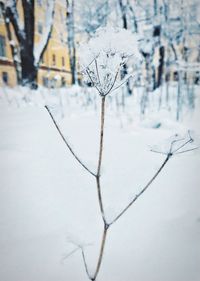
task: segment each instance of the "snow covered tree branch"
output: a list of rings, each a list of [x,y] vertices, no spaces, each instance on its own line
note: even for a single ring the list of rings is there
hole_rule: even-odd
[[[42,57],[47,47],[50,37],[52,33],[53,26],[53,22],[55,10],[55,0],[47,0],[46,7],[47,8],[45,14],[44,29],[44,33],[42,36],[42,37],[38,43],[35,43],[34,47],[34,51],[35,65],[38,67]]]

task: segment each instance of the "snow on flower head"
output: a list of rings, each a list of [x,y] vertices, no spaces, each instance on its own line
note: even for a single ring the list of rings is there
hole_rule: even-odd
[[[137,38],[129,31],[124,29],[114,28],[100,28],[96,33],[94,37],[89,40],[88,42],[81,45],[79,50],[80,56],[80,64],[83,70],[83,74],[87,74],[88,81],[92,83],[101,95],[102,96],[106,95],[111,92],[114,88],[115,83],[119,77],[119,72],[123,65],[127,62],[130,57],[135,59],[134,60],[133,64],[136,64],[141,58],[139,53],[138,48]]]
[[[91,63],[95,58],[102,57],[106,56],[108,58],[115,57],[116,61],[118,64],[126,62],[127,59],[132,56],[140,60],[141,58],[140,54],[138,50],[138,44],[136,35],[133,35],[129,30],[118,28],[107,27],[105,28],[99,28],[93,37],[86,43],[82,44],[80,47],[80,63],[84,68]]]

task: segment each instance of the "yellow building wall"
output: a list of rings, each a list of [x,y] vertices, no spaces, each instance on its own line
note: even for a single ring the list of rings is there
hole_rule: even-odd
[[[38,84],[41,85],[51,87],[58,87],[71,84],[71,79],[69,59],[68,51],[67,46],[67,36],[65,23],[66,11],[66,0],[55,1],[55,12],[53,22],[53,27],[51,37],[49,40],[48,45],[44,53],[38,72]],[[7,72],[9,77],[8,81],[8,85],[12,87],[17,84],[16,74],[15,69],[13,64],[12,55],[3,18],[0,18],[0,35],[3,35],[6,39],[6,58],[0,58],[0,78],[3,72]],[[45,31],[45,15],[47,4],[46,0],[39,1],[35,0],[35,38],[34,38],[36,45],[42,38],[43,34]],[[20,16],[23,21],[23,14],[22,10],[21,1],[18,1],[17,7]],[[40,24],[42,27],[42,32],[38,29]],[[0,79],[0,86],[4,85],[3,84],[2,79]],[[16,39],[13,32],[12,37]]]
[[[0,35],[4,37],[5,39],[5,57],[0,57],[0,86],[3,86],[3,79],[2,81],[3,73],[5,73],[5,71],[8,75],[8,85],[11,86],[15,86],[17,82],[16,79],[16,73],[14,68],[13,65],[12,55],[11,50],[7,36],[6,27],[5,29],[4,21],[1,14],[0,19]]]

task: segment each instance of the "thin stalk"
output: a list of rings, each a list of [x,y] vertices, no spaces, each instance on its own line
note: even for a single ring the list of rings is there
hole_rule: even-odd
[[[95,281],[99,272],[102,262],[105,246],[107,236],[108,226],[104,225],[104,229],[101,242],[100,251],[97,264],[96,269],[94,275],[94,277],[90,279],[93,281]]]
[[[160,167],[154,175],[145,186],[130,202],[115,218],[111,223],[108,224],[111,225],[113,224],[126,212],[139,197],[144,193],[156,178],[160,173],[167,163],[171,157],[173,155],[170,153],[169,152],[166,158]]]
[[[91,81],[91,82],[95,88],[96,88],[100,95],[101,96],[102,96],[102,92],[101,91],[97,86],[92,77],[90,74],[90,72],[89,68],[85,70],[87,71],[86,72]]]
[[[101,214],[104,224],[107,224],[106,221],[104,209],[102,197],[101,190],[100,176],[96,176],[97,192],[98,196],[98,200],[101,213]]]
[[[101,99],[101,108],[100,125],[100,136],[99,151],[98,162],[97,166],[96,179],[97,190],[98,196],[98,200],[101,213],[101,215],[105,225],[107,224],[106,222],[104,209],[102,197],[101,190],[100,176],[101,172],[102,159],[103,151],[104,136],[104,132],[105,114],[105,97],[104,95]]]
[[[100,130],[100,136],[99,153],[98,164],[97,168],[97,172],[96,176],[100,176],[102,160],[103,148],[104,134],[104,130],[105,114],[105,97],[104,95],[101,99],[101,119],[100,123],[101,121]]]
[[[98,163],[97,167],[96,182],[97,186],[98,200],[102,218],[104,223],[104,228],[101,243],[99,255],[95,272],[93,278],[91,278],[91,281],[95,281],[100,269],[102,262],[104,252],[105,244],[107,236],[107,232],[109,227],[108,223],[106,221],[103,203],[101,191],[100,175],[101,171],[102,159],[103,152],[104,132],[105,112],[105,97],[104,95],[101,99],[101,107],[100,126],[100,135],[99,152]]]
[[[49,106],[45,106],[45,107],[51,118],[56,128],[64,142],[72,154],[75,158],[80,164],[83,168],[93,176],[96,177],[96,174],[91,171],[80,159],[75,153],[72,148],[67,141],[60,129],[51,112],[49,108],[47,107]]]
[[[96,58],[95,59],[95,63],[96,71],[99,83],[100,86],[101,84],[100,77],[98,68],[98,64]]]
[[[125,80],[121,81],[122,82],[110,91],[112,92],[116,90],[126,83],[131,77],[133,77],[132,73],[131,75],[128,75],[128,76]]]
[[[189,143],[193,142],[192,141],[191,137],[190,139],[179,147],[172,152],[175,153],[181,149],[182,148]]]
[[[86,273],[88,277],[88,278],[92,280],[92,276],[91,278],[88,268],[88,266],[86,260],[85,254],[83,249],[81,247],[81,251],[84,265]]]
[[[111,92],[116,82],[119,71],[119,67],[115,75],[114,79],[110,88],[106,94],[104,95],[106,96]]]

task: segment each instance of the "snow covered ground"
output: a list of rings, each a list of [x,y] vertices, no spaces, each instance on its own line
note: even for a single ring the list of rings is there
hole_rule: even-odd
[[[80,252],[65,258],[75,247],[73,242],[85,245],[86,256],[90,271],[94,270],[96,263],[102,231],[102,224],[97,199],[95,180],[76,161],[67,149],[57,132],[47,112],[42,105],[48,100],[59,124],[73,148],[92,170],[96,169],[99,135],[99,111],[94,102],[84,107],[84,96],[67,98],[66,93],[51,93],[51,98],[39,96],[32,101],[27,94],[21,100],[21,92],[5,90],[0,94],[0,172],[0,281],[88,281],[84,268]],[[109,231],[102,267],[98,277],[98,281],[200,281],[200,176],[199,172],[200,162],[199,150],[177,156],[170,160],[166,167],[149,189]],[[151,127],[156,117],[139,122],[135,116],[112,109],[111,103],[106,118],[105,145],[103,158],[102,187],[107,216],[111,218],[123,208],[136,193],[140,190],[162,163],[164,156],[150,152],[149,146],[160,143],[175,133],[183,132],[189,128],[195,130],[196,135],[200,134],[199,117],[199,106],[194,113],[179,124],[172,119],[162,119],[162,125],[158,130]],[[60,94],[65,95],[64,99],[57,98]],[[131,110],[131,97],[127,105]]]

